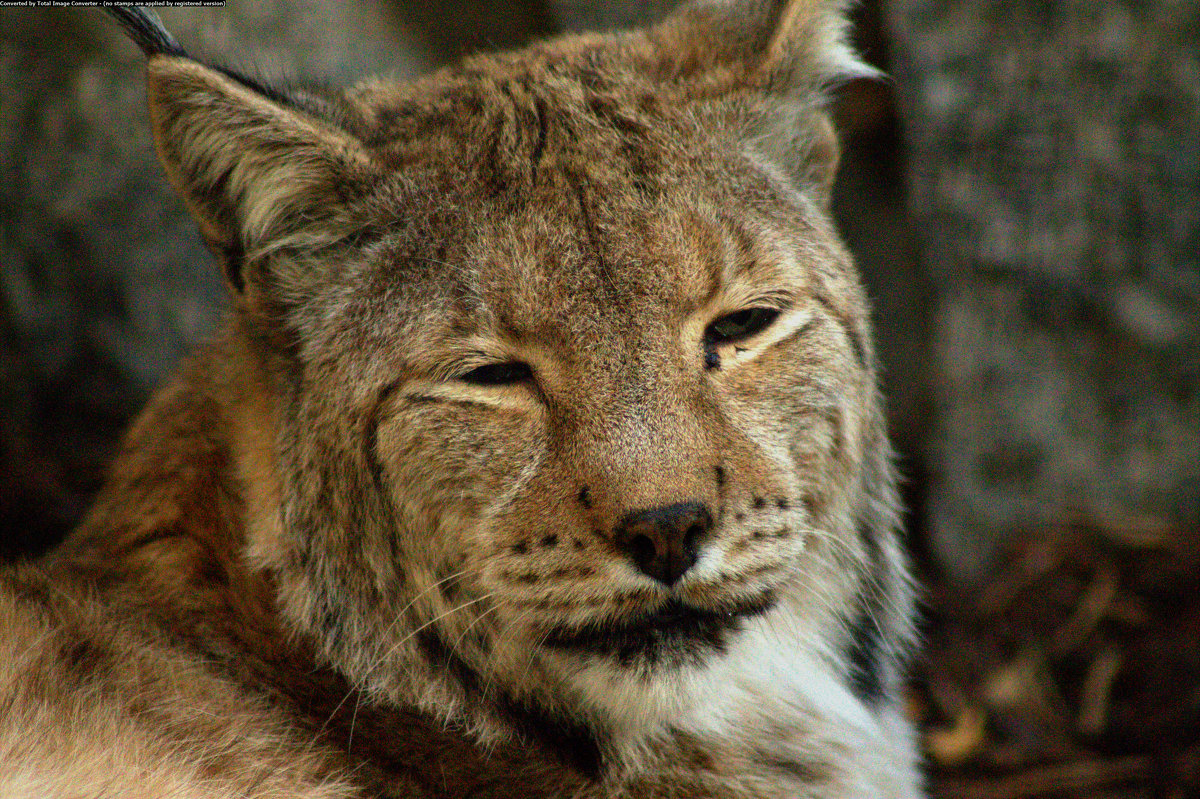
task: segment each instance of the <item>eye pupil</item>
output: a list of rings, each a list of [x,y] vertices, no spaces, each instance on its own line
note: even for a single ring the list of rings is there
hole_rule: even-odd
[[[474,385],[489,386],[508,385],[526,381],[533,377],[532,369],[526,363],[514,361],[484,365],[470,371],[460,377],[461,381]]]
[[[779,314],[778,309],[759,307],[745,309],[722,317],[709,325],[705,332],[705,344],[710,345],[738,341],[749,337],[766,328]]]

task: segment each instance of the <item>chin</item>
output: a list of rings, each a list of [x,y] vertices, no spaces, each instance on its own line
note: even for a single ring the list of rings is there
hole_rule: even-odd
[[[575,689],[587,713],[625,731],[652,731],[693,712],[698,704],[713,696],[729,655],[756,622],[775,608],[774,597],[767,595],[721,608],[703,607],[675,598],[627,617],[554,628],[541,636],[541,651]]]

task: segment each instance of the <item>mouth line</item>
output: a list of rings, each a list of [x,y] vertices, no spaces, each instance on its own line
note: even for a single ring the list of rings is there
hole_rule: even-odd
[[[731,608],[718,610],[698,607],[673,598],[655,610],[629,619],[592,623],[579,627],[558,627],[549,631],[542,639],[543,646],[586,653],[614,655],[624,665],[639,659],[656,660],[658,655],[671,651],[696,657],[706,650],[724,651],[726,636],[739,630],[745,620],[766,612],[775,604],[774,596],[767,594]]]

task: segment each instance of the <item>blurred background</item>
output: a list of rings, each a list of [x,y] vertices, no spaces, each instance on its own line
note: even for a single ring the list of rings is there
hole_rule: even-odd
[[[908,504],[910,545],[924,584],[926,651],[915,671],[909,702],[923,729],[935,794],[948,797],[1198,797],[1200,786],[1200,4],[1188,0],[866,0],[855,11],[859,48],[893,80],[849,84],[836,106],[846,145],[834,209],[873,299],[884,386]],[[60,539],[86,509],[121,430],[166,373],[219,323],[225,299],[217,271],[155,160],[146,119],[140,54],[97,10],[2,8],[0,20],[0,559],[35,556]],[[188,49],[272,80],[311,77],[346,83],[368,74],[416,75],[472,51],[510,47],[563,30],[630,26],[660,17],[673,3],[662,0],[300,0],[230,0],[225,8],[162,10],[168,26]]]

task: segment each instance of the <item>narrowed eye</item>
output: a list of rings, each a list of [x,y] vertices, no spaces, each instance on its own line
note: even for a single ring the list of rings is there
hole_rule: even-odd
[[[779,315],[779,309],[764,307],[752,307],[722,317],[714,321],[705,329],[705,345],[711,345],[734,342],[748,338],[769,326]]]
[[[530,366],[522,362],[508,362],[489,364],[478,367],[462,375],[458,379],[468,384],[484,386],[498,386],[515,384],[532,379],[533,373]]]

